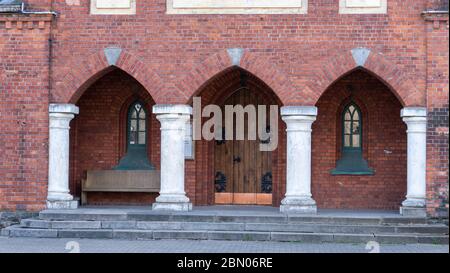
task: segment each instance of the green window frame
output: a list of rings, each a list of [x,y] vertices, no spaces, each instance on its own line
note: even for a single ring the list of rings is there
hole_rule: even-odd
[[[362,150],[362,125],[361,112],[358,106],[353,103],[349,103],[344,109],[342,117],[342,141],[344,150],[350,150],[357,149]]]
[[[331,174],[336,175],[370,175],[374,174],[373,169],[369,168],[367,162],[363,157],[363,118],[362,113],[358,105],[352,101],[346,105],[341,113],[341,142],[342,140],[341,158],[336,163],[336,168],[331,171]]]
[[[147,114],[144,105],[139,101],[137,101],[131,105],[128,112],[127,141],[128,146],[144,145],[145,147],[147,140]]]

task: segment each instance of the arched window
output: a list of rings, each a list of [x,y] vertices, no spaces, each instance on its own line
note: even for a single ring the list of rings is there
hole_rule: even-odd
[[[362,149],[363,123],[361,111],[359,107],[353,102],[351,102],[345,106],[341,114],[342,148],[341,157],[336,164],[336,168],[330,172],[334,175],[368,175],[373,174],[373,170],[368,167],[368,163],[363,157]]]
[[[146,145],[146,138],[147,134],[146,125],[147,117],[146,112],[142,104],[138,101],[131,105],[129,109],[128,116],[128,145]]]
[[[138,100],[129,106],[127,116],[127,126],[126,135],[127,150],[125,155],[120,160],[118,165],[113,169],[120,170],[150,170],[155,168],[150,162],[147,155],[148,122],[147,112],[145,108],[145,104]]]
[[[359,109],[355,104],[351,103],[344,109],[343,120],[343,149],[361,149],[362,145],[362,133],[361,135],[362,128],[361,117],[361,113]]]

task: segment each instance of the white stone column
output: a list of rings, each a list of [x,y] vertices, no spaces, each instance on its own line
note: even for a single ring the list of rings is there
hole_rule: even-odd
[[[78,207],[78,201],[73,200],[73,196],[69,192],[69,138],[70,122],[79,111],[78,107],[72,104],[49,104],[49,154],[48,185],[47,208],[52,209],[74,209]]]
[[[407,216],[426,216],[426,142],[427,122],[427,110],[423,107],[406,107],[401,110],[401,116],[407,125],[407,192],[406,199],[402,204],[400,211],[401,214]]]
[[[286,106],[281,108],[281,113],[283,121],[287,124],[287,148],[286,193],[285,197],[281,202],[280,211],[284,213],[298,213],[313,214],[317,213],[317,209],[316,202],[312,199],[311,188],[311,125],[316,120],[317,112],[317,108],[313,106]]]
[[[156,198],[156,202],[152,205],[154,210],[188,211],[192,209],[192,205],[185,192],[185,149],[184,145],[186,125],[192,113],[192,107],[188,105],[154,105],[153,112],[157,117],[161,124],[161,182],[160,195]]]

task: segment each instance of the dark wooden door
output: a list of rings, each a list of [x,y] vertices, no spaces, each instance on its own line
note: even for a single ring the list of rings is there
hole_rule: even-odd
[[[248,115],[245,115],[245,140],[236,140],[236,120],[234,120],[234,140],[215,141],[215,180],[216,192],[215,196],[216,204],[272,204],[271,181],[272,176],[271,171],[271,152],[263,152],[259,150],[260,141],[256,130],[256,140],[248,140]],[[252,91],[248,89],[242,89],[236,92],[227,99],[222,107],[223,113],[223,118],[225,118],[225,105],[241,105],[244,107],[250,104],[254,105],[257,113],[257,109],[258,105],[266,105],[269,110],[269,103],[256,91]]]

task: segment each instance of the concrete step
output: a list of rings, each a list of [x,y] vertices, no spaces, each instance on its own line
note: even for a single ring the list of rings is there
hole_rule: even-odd
[[[293,232],[316,233],[344,233],[353,234],[397,233],[401,234],[408,233],[417,233],[440,234],[444,235],[448,234],[448,227],[444,225],[392,225],[386,226],[388,225],[341,225],[296,223],[296,224],[288,223],[290,224],[259,224],[249,223],[245,225],[245,230],[258,231],[266,231]]]
[[[448,235],[432,234],[370,234],[324,233],[285,232],[269,231],[230,231],[208,230],[142,230],[134,229],[130,230],[124,229],[57,229],[29,228],[16,225],[5,228],[1,232],[1,236],[20,237],[49,238],[90,238],[113,239],[124,239],[133,240],[142,239],[146,240],[169,239],[213,240],[230,240],[253,241],[268,241],[318,243],[328,242],[353,243],[366,243],[370,241],[374,241],[383,244],[394,243],[398,244],[409,243],[419,243],[448,244],[449,240]]]
[[[448,226],[441,224],[430,224],[426,225],[422,224],[396,225],[339,225],[324,223],[304,223],[300,222],[288,223],[259,223],[245,222],[241,223],[231,222],[198,222],[158,221],[134,221],[130,220],[124,221],[62,221],[34,219],[23,219],[20,225],[25,228],[50,229],[115,229],[119,230],[123,229],[154,230],[195,230],[240,231],[267,231],[290,232],[317,233],[348,233],[352,234],[377,233],[418,233],[441,234],[448,234]]]
[[[322,216],[316,215],[312,216],[294,215],[285,215],[281,214],[273,215],[224,215],[193,213],[165,213],[149,211],[147,212],[103,212],[88,211],[78,212],[77,210],[67,211],[58,211],[46,210],[39,213],[39,219],[46,220],[75,221],[143,221],[147,222],[152,221],[163,222],[161,221],[188,222],[199,222],[236,223],[311,223],[341,225],[398,225],[421,224],[427,224],[427,219],[418,217],[373,217],[343,216],[339,217],[335,216]]]
[[[35,219],[24,219],[20,221],[20,226],[26,228],[30,228],[51,229],[101,229],[101,221],[54,221]]]
[[[127,220],[127,214],[124,212],[117,212],[119,213],[112,212],[102,213],[93,211],[91,212],[84,212],[80,213],[75,210],[72,211],[54,210],[55,211],[49,210],[39,212],[39,219],[46,220],[57,220],[74,221],[78,221],[82,220],[87,221],[98,221],[107,220],[122,221]]]

